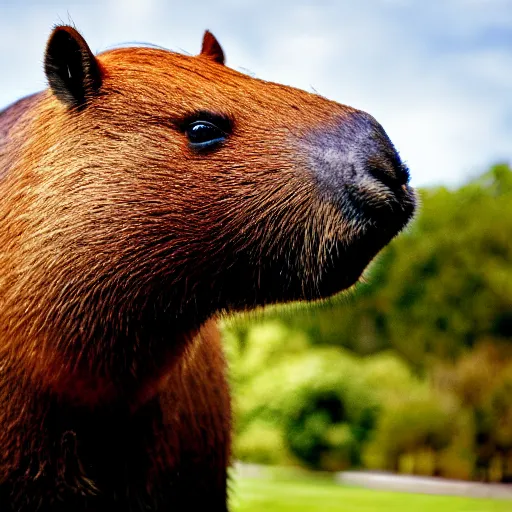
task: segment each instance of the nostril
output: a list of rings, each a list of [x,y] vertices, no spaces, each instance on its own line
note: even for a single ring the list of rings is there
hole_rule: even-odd
[[[408,184],[410,178],[407,166],[399,159],[398,155],[393,155],[393,157],[389,159],[375,158],[369,158],[367,165],[367,172],[374,178],[390,188],[396,188]]]
[[[406,165],[402,162],[396,150],[388,136],[380,124],[372,118],[369,150],[367,155],[366,168],[367,172],[382,183],[390,187],[394,187],[406,185],[409,181],[409,172]]]

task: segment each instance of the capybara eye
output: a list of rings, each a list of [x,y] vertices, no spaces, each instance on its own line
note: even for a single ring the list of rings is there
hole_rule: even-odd
[[[192,147],[196,149],[209,148],[223,142],[226,138],[226,133],[214,124],[208,121],[199,120],[190,124],[186,129],[186,134]]]

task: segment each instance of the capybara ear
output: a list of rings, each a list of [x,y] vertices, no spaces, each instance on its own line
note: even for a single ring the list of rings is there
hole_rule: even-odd
[[[80,107],[85,105],[88,99],[96,93],[100,87],[102,82],[101,71],[99,64],[83,37],[73,28],[69,26],[57,26],[53,31],[47,44],[45,58],[45,71],[50,87],[57,98],[70,107]]]
[[[200,55],[208,58],[213,61],[223,65],[225,62],[225,57],[222,48],[219,43],[215,37],[210,31],[206,30],[203,39],[201,53]]]

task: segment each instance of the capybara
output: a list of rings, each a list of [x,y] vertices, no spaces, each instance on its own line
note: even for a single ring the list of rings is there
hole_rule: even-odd
[[[73,27],[59,25],[50,36],[44,59],[49,88],[17,102],[0,115],[0,510],[22,512],[227,511],[227,471],[230,461],[230,401],[221,342],[214,323],[217,315],[275,303],[324,299],[354,284],[373,257],[404,227],[413,214],[415,201],[408,172],[381,126],[368,114],[303,91],[249,77],[226,67],[220,43],[207,31],[199,56],[187,56],[151,47],[116,48],[96,56]]]

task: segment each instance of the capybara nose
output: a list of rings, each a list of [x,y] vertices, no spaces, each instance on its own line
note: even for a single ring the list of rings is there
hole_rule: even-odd
[[[307,142],[312,173],[323,196],[342,204],[346,202],[347,194],[353,198],[366,199],[376,206],[376,202],[396,199],[396,194],[402,194],[409,180],[409,173],[381,125],[370,115],[360,111],[354,111],[335,122],[311,133]]]

